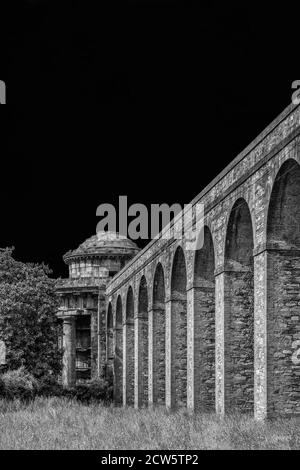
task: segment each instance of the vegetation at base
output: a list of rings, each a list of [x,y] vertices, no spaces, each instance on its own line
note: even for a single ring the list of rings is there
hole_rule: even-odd
[[[151,409],[116,408],[95,403],[88,406],[78,401],[65,398],[38,398],[29,402],[0,400],[0,449],[99,449],[144,449],[173,450],[214,449],[300,449],[300,418],[280,419],[264,423],[255,422],[253,418],[248,416],[231,415],[221,419],[213,415],[189,414],[184,410],[168,414],[163,407]]]
[[[112,395],[113,389],[111,384],[102,379],[94,379],[77,385],[72,388],[65,389],[50,376],[37,379],[22,367],[16,370],[8,371],[0,376],[0,398],[12,401],[16,399],[27,402],[32,400],[37,397],[64,397],[82,402],[88,404],[94,402],[110,403],[112,400]]]
[[[59,323],[55,314],[58,307],[58,299],[55,289],[56,281],[50,278],[51,271],[43,264],[23,263],[14,259],[12,248],[0,249],[0,339],[5,343],[7,352],[6,361],[8,369],[16,369],[23,367],[36,378],[52,375],[56,376],[60,375],[62,364],[62,354],[58,346],[58,339]]]

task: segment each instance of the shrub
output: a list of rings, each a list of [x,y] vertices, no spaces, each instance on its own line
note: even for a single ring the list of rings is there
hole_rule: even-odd
[[[38,382],[33,375],[26,371],[24,367],[14,370],[10,370],[4,373],[0,378],[0,394],[5,398],[10,399],[19,398],[23,400],[28,400],[33,398],[36,394],[38,387]]]
[[[44,376],[38,380],[37,395],[39,396],[46,397],[50,397],[54,396],[59,397],[63,395],[63,390],[61,384],[59,384],[54,376],[51,376],[47,375],[49,376]]]
[[[92,379],[81,384],[77,384],[75,387],[63,390],[63,396],[70,398],[76,399],[82,403],[101,402],[108,403],[112,401],[113,389],[111,385],[106,381],[102,379],[98,378],[96,379]]]
[[[77,385],[71,388],[64,389],[56,380],[54,376],[45,376],[38,380],[23,367],[16,370],[10,370],[0,376],[0,396],[9,400],[18,399],[27,401],[38,396],[43,397],[64,397],[82,402],[88,404],[94,402],[111,403],[113,394],[113,388],[110,383],[102,379],[93,379]]]
[[[50,374],[58,375],[61,371],[62,361],[62,354],[58,346],[58,339],[60,328],[58,319],[55,314],[59,302],[56,290],[56,281],[50,278],[51,272],[47,266],[16,261],[13,257],[13,249],[0,249],[0,339],[6,344],[6,364],[11,369],[17,369],[23,366],[37,378]]]

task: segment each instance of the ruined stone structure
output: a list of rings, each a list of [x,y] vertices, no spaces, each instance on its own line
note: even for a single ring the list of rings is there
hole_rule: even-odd
[[[205,209],[203,248],[196,251],[189,250],[185,239],[159,237],[141,251],[110,279],[105,280],[106,316],[106,361],[113,361],[115,400],[117,404],[141,406],[163,405],[168,408],[185,407],[191,410],[216,411],[220,416],[231,411],[253,413],[258,420],[275,415],[295,415],[300,413],[300,362],[296,349],[300,344],[300,106],[290,106],[209,185],[191,203],[203,202]],[[70,326],[67,319],[65,332],[71,342]],[[102,349],[99,345],[98,360],[102,361]],[[67,318],[71,318],[70,311],[66,306]],[[62,287],[62,295],[70,291]],[[100,335],[102,323],[97,321]]]
[[[215,411],[221,415],[231,410],[253,413],[259,419],[274,415],[294,415],[300,413],[300,361],[293,361],[296,348],[300,345],[300,107],[291,106],[286,110],[213,181],[192,201],[205,203],[204,243],[202,249],[195,251],[187,250],[185,239],[154,240],[119,272],[106,287],[107,315],[113,314],[115,401],[127,405],[143,406],[161,404],[169,408],[184,406],[192,410]]]
[[[57,291],[60,297],[60,307],[57,315],[62,320],[63,330],[63,335],[62,339],[64,352],[63,359],[63,385],[71,386],[78,382],[97,376],[109,373],[114,371],[103,369],[112,362],[113,350],[106,351],[106,343],[110,341],[106,336],[106,331],[110,335],[112,334],[111,325],[112,317],[108,318],[108,325],[106,325],[106,305],[105,292],[106,286],[110,280],[139,250],[133,242],[124,237],[117,237],[115,233],[100,233],[88,239],[75,250],[68,252],[64,257],[64,261],[69,265],[69,279],[58,280]]]

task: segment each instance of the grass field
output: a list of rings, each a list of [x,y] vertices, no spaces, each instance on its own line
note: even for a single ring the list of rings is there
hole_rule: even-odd
[[[144,410],[123,409],[96,405],[87,406],[63,399],[53,398],[51,399],[38,399],[26,405],[16,401],[12,402],[0,401],[0,449],[167,449],[187,450],[192,449],[300,449],[300,419],[281,420],[265,423],[256,423],[250,417],[231,416],[221,420],[212,415],[199,415],[191,416],[182,411],[169,414],[164,409]]]

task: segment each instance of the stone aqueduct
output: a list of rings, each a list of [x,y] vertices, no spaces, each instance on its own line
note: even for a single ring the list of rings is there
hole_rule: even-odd
[[[169,408],[184,407],[205,412],[214,411],[221,415],[233,410],[252,413],[259,419],[275,415],[294,415],[300,412],[300,362],[297,355],[300,342],[300,106],[290,106],[209,185],[199,195],[192,203],[203,202],[205,206],[204,246],[198,251],[187,251],[185,240],[159,239],[152,242],[131,261],[112,279],[106,290],[107,308],[107,361],[113,363],[115,399],[116,403],[138,407],[160,404]]]

